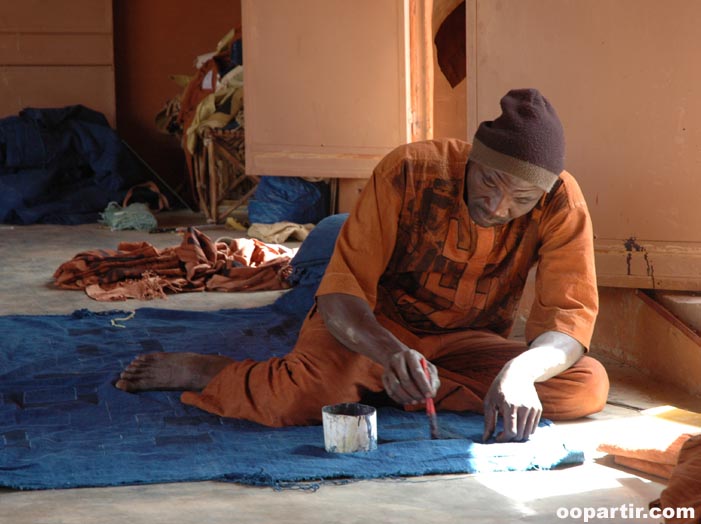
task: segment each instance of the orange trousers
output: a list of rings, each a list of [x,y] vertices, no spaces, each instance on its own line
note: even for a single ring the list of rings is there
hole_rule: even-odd
[[[364,356],[351,351],[338,342],[326,328],[320,314],[316,312],[309,315],[301,329],[297,343],[289,355],[260,362],[249,360],[232,363],[215,376],[202,392],[184,392],[181,398],[183,402],[222,416],[249,420],[273,427],[317,424],[321,422],[321,407],[330,404],[362,401],[366,395],[383,392],[382,366]],[[484,398],[493,380],[505,363],[527,349],[524,343],[504,338],[490,331],[465,331],[419,337],[385,318],[379,318],[380,322],[405,344],[421,353],[438,368],[441,384],[435,399],[437,409],[442,410],[482,412]],[[604,407],[608,393],[608,377],[602,365],[592,357],[585,356],[560,375],[535,385],[544,410],[543,416],[555,420],[574,419],[600,411]]]

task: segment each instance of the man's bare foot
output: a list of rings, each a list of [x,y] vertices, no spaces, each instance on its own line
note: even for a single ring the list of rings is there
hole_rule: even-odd
[[[153,353],[136,357],[120,375],[120,379],[115,383],[116,387],[124,391],[133,392],[151,390],[188,390],[197,391],[201,390],[225,367],[233,362],[233,360],[219,355],[204,355],[193,353]]]

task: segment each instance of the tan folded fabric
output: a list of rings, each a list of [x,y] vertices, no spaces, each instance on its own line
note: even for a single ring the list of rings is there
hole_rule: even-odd
[[[247,234],[251,237],[258,239],[268,243],[279,243],[284,242],[291,238],[302,241],[307,237],[310,231],[314,228],[314,224],[300,224],[284,221],[270,224],[254,223],[249,227]]]
[[[615,463],[641,472],[658,476],[667,479],[671,476],[672,470],[677,463],[682,446],[695,434],[701,431],[699,424],[701,415],[671,406],[662,406],[643,411],[640,416],[618,420],[608,426],[608,435],[597,449],[613,455]]]
[[[670,478],[674,466],[667,464],[662,464],[642,459],[634,458],[623,456],[614,456],[614,462],[619,465],[641,472],[657,476],[666,479]]]
[[[676,433],[667,428],[662,429],[648,428],[648,424],[639,424],[633,423],[629,431],[616,437],[615,441],[603,443],[597,449],[618,457],[624,457],[673,467],[676,463],[683,444],[692,436],[688,433],[677,431]]]

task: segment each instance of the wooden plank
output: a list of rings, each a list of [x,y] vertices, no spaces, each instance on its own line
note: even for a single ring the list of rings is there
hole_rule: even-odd
[[[662,313],[663,307],[639,292],[625,289],[600,288],[600,310],[592,343],[595,353],[602,353],[624,363],[643,370],[652,377],[677,386],[690,393],[697,395],[701,395],[701,347],[698,340],[691,336],[687,330],[680,329],[678,323],[670,321],[669,314]]]
[[[51,33],[112,33],[112,0],[5,0],[0,3],[0,31],[9,33],[24,32]]]
[[[641,240],[631,237],[623,240],[613,239],[595,239],[595,250],[597,278],[599,286],[696,291],[701,290],[701,242],[657,242]]]
[[[433,138],[434,128],[434,74],[432,18],[433,0],[409,0],[409,14],[410,38],[409,49],[410,63],[409,67],[410,75],[411,133],[411,141],[427,140]]]
[[[247,138],[246,151],[246,174],[259,174],[279,176],[290,176],[336,178],[356,178],[367,179],[372,173],[377,164],[388,152],[388,148],[354,148],[350,146],[346,148],[324,148],[328,151],[320,151],[312,147],[266,144],[249,145]]]
[[[113,65],[113,60],[112,34],[50,34],[0,33],[0,65]]]
[[[103,113],[114,128],[115,124],[115,108],[114,69],[110,66],[2,66],[0,70],[0,117],[14,115],[26,107],[59,107],[76,104],[81,104]]]
[[[466,110],[467,132],[468,140],[471,142],[479,124],[477,107],[479,107],[477,94],[478,92],[478,72],[479,68],[477,64],[478,52],[477,0],[466,0],[466,56],[467,60],[466,81],[467,92],[466,97]]]
[[[637,296],[658,314],[678,330],[700,348],[701,348],[701,336],[683,322],[667,308],[649,295],[642,291],[636,290]]]
[[[653,296],[655,300],[661,304],[678,318],[695,333],[701,336],[701,294],[696,293],[673,291],[656,291]]]
[[[337,212],[340,213],[350,212],[354,207],[360,195],[368,180],[368,179],[356,178],[358,179],[338,179],[338,193]]]
[[[246,174],[262,175],[358,178],[367,178],[378,161],[393,148],[411,140],[410,124],[408,0],[355,0],[350,3],[345,0],[269,0],[265,2],[243,0],[242,5],[244,40],[244,63],[257,64],[246,71]]]

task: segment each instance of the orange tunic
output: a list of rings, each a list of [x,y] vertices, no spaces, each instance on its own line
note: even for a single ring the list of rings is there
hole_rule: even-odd
[[[399,147],[380,162],[339,235],[334,253],[316,295],[345,292],[368,300],[381,323],[406,345],[420,352],[437,367],[441,385],[434,400],[437,409],[482,411],[484,395],[504,364],[529,348],[524,342],[506,339],[529,269],[538,261],[536,299],[525,331],[529,340],[550,329],[568,334],[588,347],[598,306],[594,269],[591,222],[581,192],[571,175],[562,173],[562,183],[527,215],[497,228],[480,228],[470,219],[464,196],[465,168],[470,145],[457,140],[436,140]],[[263,362],[233,362],[212,379],[201,393],[185,392],[182,401],[223,416],[244,418],[272,426],[312,424],[320,422],[322,405],[360,401],[383,391],[381,365],[362,355],[348,350],[327,329],[320,314],[313,307],[302,327],[296,345],[288,355]],[[608,378],[600,363],[585,355],[567,371],[535,386],[547,418],[560,419],[576,418],[602,410],[608,391]]]
[[[415,333],[438,333],[468,329],[488,329],[504,336],[508,335],[530,268],[537,263],[536,296],[526,328],[526,337],[529,342],[545,331],[558,331],[569,335],[589,347],[598,307],[591,220],[580,188],[570,173],[562,172],[560,185],[541,200],[532,212],[502,226],[484,229],[471,220],[465,198],[465,169],[470,145],[454,138],[421,142],[399,147],[381,161],[340,233],[335,251],[316,295],[343,293],[365,298],[376,310]]]

